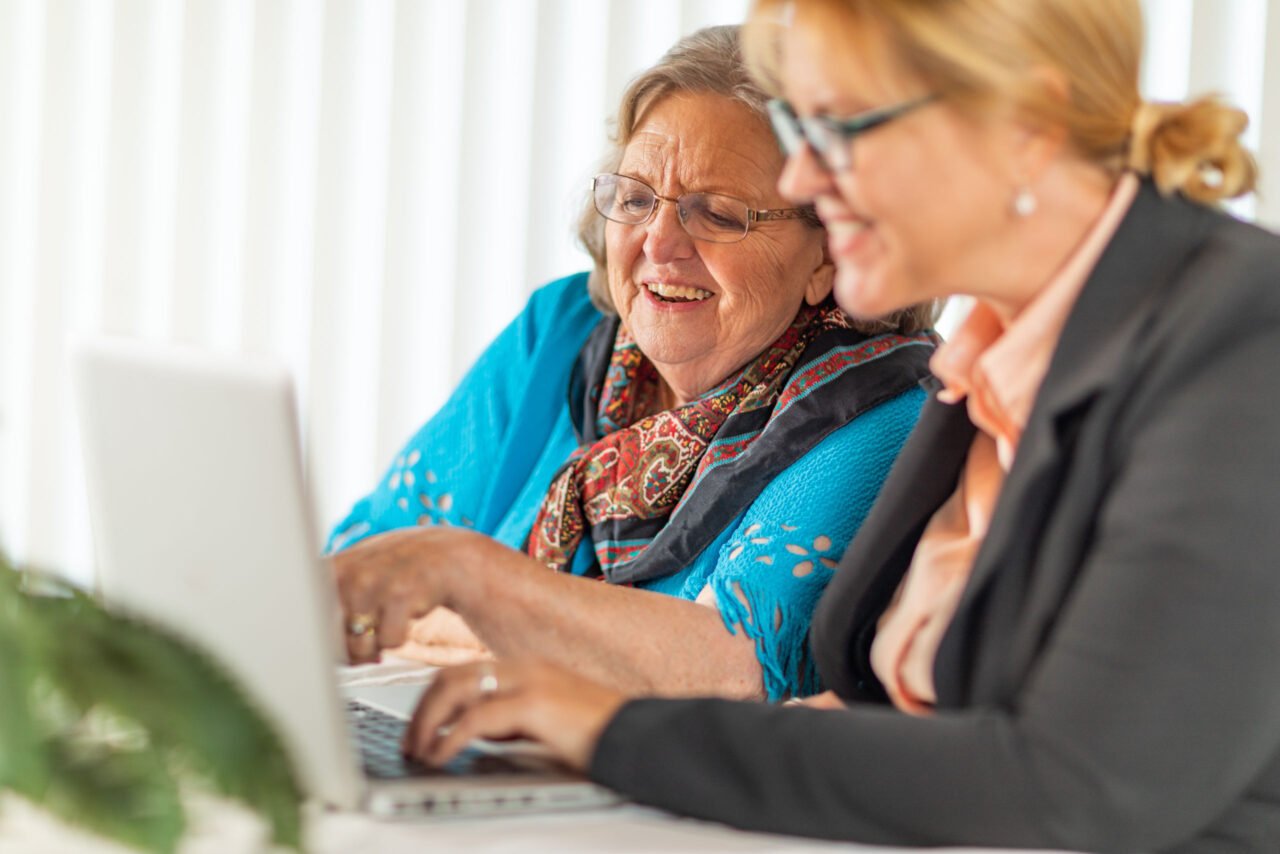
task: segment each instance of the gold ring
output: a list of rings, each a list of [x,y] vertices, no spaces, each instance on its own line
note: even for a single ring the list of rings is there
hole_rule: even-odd
[[[479,692],[482,699],[486,699],[497,692],[499,687],[497,675],[490,665],[481,675],[479,679],[478,686]]]
[[[352,616],[346,626],[348,634],[354,637],[361,637],[377,630],[377,616],[373,613],[357,613]]]

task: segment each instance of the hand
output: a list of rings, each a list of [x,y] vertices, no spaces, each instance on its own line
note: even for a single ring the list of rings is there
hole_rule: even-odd
[[[404,753],[431,765],[444,765],[475,738],[503,739],[528,738],[545,745],[557,759],[577,770],[586,771],[602,731],[627,699],[625,695],[542,661],[525,659],[475,663],[440,670],[423,696],[406,731],[402,746]]]
[[[845,709],[845,703],[831,690],[822,693],[802,698],[797,697],[787,701],[784,705],[793,706],[800,706],[828,710]]]
[[[331,556],[330,560],[343,613],[348,657],[352,664],[377,661],[381,650],[399,646],[405,642],[411,621],[450,601],[452,586],[461,569],[466,549],[488,539],[461,529],[424,527],[397,530],[370,538]]]
[[[390,651],[396,656],[411,659],[433,666],[448,666],[493,658],[492,654],[479,639],[461,616],[448,608],[438,607],[410,624],[407,643]]]

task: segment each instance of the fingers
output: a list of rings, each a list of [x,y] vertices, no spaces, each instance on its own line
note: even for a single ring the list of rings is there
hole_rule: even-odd
[[[442,764],[457,754],[470,740],[480,737],[497,739],[521,736],[540,742],[560,761],[573,768],[586,769],[603,729],[626,700],[626,696],[544,662],[526,660],[496,662],[482,662],[441,670],[423,696],[406,732],[401,750],[430,764]]]
[[[342,626],[348,659],[351,664],[359,664],[377,661],[382,646],[379,642],[380,627],[383,618],[377,597],[369,594],[367,585],[351,583],[350,576],[337,575],[339,598],[344,618]]]
[[[344,624],[344,636],[348,660],[352,664],[360,664],[376,662],[379,658],[380,648],[378,640],[377,615],[365,612],[351,615]]]
[[[367,663],[377,660],[380,647],[377,640],[377,633],[381,616],[377,601],[368,588],[370,579],[365,574],[358,571],[359,561],[348,551],[332,555],[329,560],[343,617],[342,626],[344,642],[349,662],[353,664]]]
[[[437,735],[425,754],[421,756],[422,761],[435,766],[443,765],[453,758],[475,739],[482,738],[501,740],[524,736],[529,734],[524,725],[523,704],[519,697],[503,697],[483,701],[468,708],[465,713],[454,725]]]
[[[427,612],[435,605],[439,592],[432,581],[429,563],[424,564],[427,556],[414,531],[394,531],[371,538],[331,557],[330,561],[340,602],[345,618],[345,642],[349,661],[356,664],[377,661],[381,649],[397,647],[405,642],[412,619]]]
[[[406,730],[401,746],[404,753],[427,761],[442,729],[453,726],[467,709],[502,690],[502,680],[498,677],[497,664],[486,661],[442,669],[438,671],[420,701]]]
[[[376,639],[379,648],[388,649],[401,646],[407,640],[410,625],[413,619],[421,615],[416,613],[412,603],[405,598],[392,595],[384,598],[380,619],[378,623]]]
[[[345,614],[349,615],[370,612],[372,603],[369,589],[371,578],[363,571],[358,545],[346,551],[337,553],[328,558],[335,583],[339,600]]]
[[[807,697],[788,700],[784,705],[796,705],[825,710],[834,710],[846,708],[843,702],[834,691],[829,690],[825,692]]]

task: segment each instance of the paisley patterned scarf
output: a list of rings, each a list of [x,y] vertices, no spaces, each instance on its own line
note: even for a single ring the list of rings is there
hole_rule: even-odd
[[[830,302],[818,307],[804,306],[788,329],[751,362],[694,401],[665,411],[658,408],[660,377],[625,328],[618,326],[605,374],[599,388],[593,428],[550,485],[526,544],[527,553],[555,570],[568,570],[584,537],[591,534],[597,565],[589,574],[604,575],[614,581],[640,580],[619,571],[638,562],[691,490],[711,468],[741,457],[763,432],[802,354],[821,333],[838,329],[854,335],[844,315]],[[759,413],[746,433],[734,429],[734,442],[715,443],[716,436],[731,418],[741,421],[750,413]]]

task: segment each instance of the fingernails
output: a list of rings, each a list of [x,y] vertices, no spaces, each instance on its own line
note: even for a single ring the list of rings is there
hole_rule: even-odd
[[[963,400],[967,396],[962,392],[948,388],[943,388],[936,393],[936,398],[939,402],[950,405],[953,405]]]

